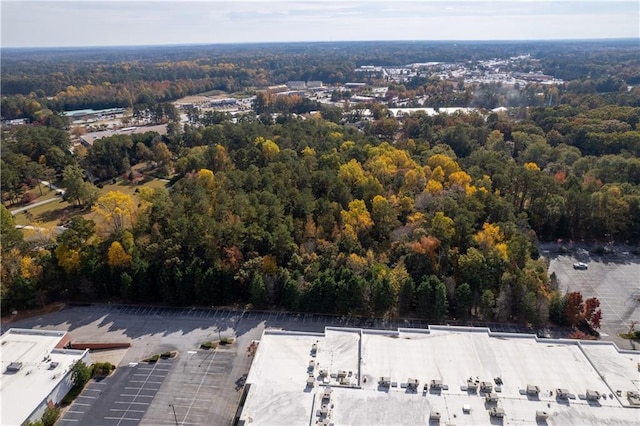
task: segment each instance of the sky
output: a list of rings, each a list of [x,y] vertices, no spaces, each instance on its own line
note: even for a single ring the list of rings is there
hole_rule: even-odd
[[[562,39],[640,38],[640,0],[555,0],[425,0],[401,1],[361,0],[269,1],[263,0],[243,1],[119,0],[103,1],[94,0],[58,1],[2,0],[0,6],[2,47],[55,47],[273,42],[388,40],[537,40]]]

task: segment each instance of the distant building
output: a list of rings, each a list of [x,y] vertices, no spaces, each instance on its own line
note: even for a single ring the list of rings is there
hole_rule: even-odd
[[[323,82],[321,81],[307,81],[306,86],[309,89],[318,89],[323,87]]]
[[[528,73],[514,72],[512,75],[514,78],[527,81],[534,81],[538,82],[547,81],[553,80],[553,76],[539,73]]]
[[[141,127],[128,127],[115,130],[107,130],[88,133],[80,136],[80,141],[85,147],[90,148],[96,140],[106,137],[108,137],[120,134],[142,134],[148,132],[155,132],[161,135],[167,135],[167,125],[165,124],[160,125]]]
[[[366,83],[354,82],[347,82],[349,83],[345,83],[345,87],[351,89],[361,89],[366,87],[367,85]]]
[[[276,93],[283,92],[289,90],[289,89],[286,84],[283,84],[279,85],[269,86],[267,89],[268,92],[272,93]]]
[[[286,85],[289,89],[290,90],[302,90],[306,89],[306,85],[305,81],[288,81]]]
[[[0,384],[1,396],[0,425],[19,425],[27,421],[34,421],[41,418],[46,408],[58,404],[72,387],[70,367],[78,360],[90,365],[89,351],[64,349],[69,342],[69,335],[64,331],[19,329],[10,329],[0,338],[1,368]]]
[[[233,98],[223,98],[219,99],[214,99],[210,101],[210,106],[215,108],[216,107],[222,107],[233,106],[237,104],[238,103],[237,99]]]
[[[64,115],[71,118],[73,120],[81,120],[96,119],[114,117],[119,114],[123,114],[125,110],[124,108],[111,108],[99,110],[86,109],[67,111],[64,112]]]

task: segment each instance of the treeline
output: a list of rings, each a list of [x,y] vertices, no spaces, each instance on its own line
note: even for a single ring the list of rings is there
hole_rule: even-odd
[[[218,305],[242,302],[261,308],[282,307],[293,310],[342,314],[420,316],[435,322],[450,318],[484,318],[543,324],[566,304],[547,275],[547,263],[537,253],[537,240],[575,239],[636,242],[640,240],[640,191],[637,126],[638,109],[612,106],[590,110],[565,106],[496,114],[412,115],[398,122],[381,109],[363,131],[320,118],[287,115],[272,125],[249,113],[233,124],[227,116],[211,117],[217,124],[189,124],[162,137],[152,134],[103,138],[79,157],[64,152],[68,140],[54,129],[23,126],[4,132],[2,158],[22,185],[34,185],[27,172],[38,163],[62,178],[70,201],[93,209],[91,219],[73,218],[59,237],[35,244],[23,240],[7,210],[2,206],[2,309],[21,308],[60,298],[103,299],[182,305]],[[98,194],[83,178],[83,169],[102,178],[120,177],[133,181],[131,167],[137,164],[173,176],[171,189],[140,188],[135,198],[118,193]],[[55,162],[57,148],[64,154]]]
[[[2,115],[3,119],[26,118],[36,122],[36,113],[45,109],[56,111],[90,108],[132,107],[137,104],[171,101],[181,97],[211,90],[222,90],[229,93],[284,83],[289,80],[320,80],[328,84],[364,80],[385,85],[385,81],[373,79],[353,71],[361,65],[376,65],[399,66],[419,62],[466,62],[528,54],[540,59],[539,65],[545,72],[575,84],[567,87],[569,93],[612,93],[616,98],[607,102],[638,107],[638,95],[624,96],[627,87],[640,81],[635,44],[625,40],[606,42],[457,43],[453,50],[450,43],[383,42],[234,45],[104,49],[64,49],[42,50],[3,49],[3,76],[0,86],[2,97]],[[547,88],[535,85],[515,96],[510,88],[494,84],[480,86],[472,93],[468,90],[454,90],[452,85],[425,85],[421,92],[431,95],[427,106],[479,106],[487,108],[502,106],[549,105],[538,94]],[[408,89],[417,89],[418,82],[409,82]],[[522,71],[529,71],[529,64]]]

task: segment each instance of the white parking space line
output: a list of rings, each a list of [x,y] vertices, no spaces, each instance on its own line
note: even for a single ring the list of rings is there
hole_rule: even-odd
[[[83,406],[91,406],[91,404],[87,404],[83,403],[75,402],[74,405]]]
[[[156,391],[159,389],[157,388],[153,388],[135,387],[124,387],[125,390],[141,390]]]
[[[76,419],[68,419],[64,418],[66,419],[61,419],[60,422],[77,422],[80,420]]]
[[[145,413],[145,411],[143,410],[128,410],[129,412],[136,413]],[[117,409],[113,408],[108,411],[128,411],[124,409]]]
[[[198,402],[205,402],[209,403],[213,401],[210,399],[193,399],[189,397],[175,397],[175,399],[181,399],[190,400]],[[179,404],[173,404],[176,406],[180,406]],[[187,405],[183,405],[181,406],[187,407],[189,406]]]
[[[104,417],[105,420],[109,420],[132,421],[139,421],[142,419],[138,418],[134,418],[120,417]]]
[[[133,383],[139,383],[156,384],[162,384],[162,382],[153,381],[139,380],[131,380],[128,382]]]
[[[82,411],[68,410],[67,413],[79,414],[83,414],[86,412]]]
[[[83,396],[78,396],[78,398],[96,399],[97,398],[96,396],[92,396],[82,395]]]
[[[137,394],[120,394],[121,397],[134,397],[134,399],[137,398],[153,398],[154,396],[141,395]]]
[[[198,386],[202,388],[211,388],[215,389],[220,388],[219,386],[211,385],[206,385],[195,383],[186,383],[182,385],[189,386]]]
[[[137,402],[119,401],[115,401],[115,404],[123,404],[140,405],[150,405],[150,403],[146,402]]]

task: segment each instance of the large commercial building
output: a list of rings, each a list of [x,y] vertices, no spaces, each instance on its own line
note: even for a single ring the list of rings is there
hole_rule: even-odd
[[[545,425],[637,425],[640,418],[640,352],[619,350],[613,343],[554,339],[540,339],[535,336],[492,332],[487,329],[435,326],[427,330],[410,330],[388,331],[330,328],[319,334],[266,330],[261,338],[248,378],[239,418],[241,425],[315,425],[401,425],[434,424],[479,425],[490,424]]]
[[[0,425],[20,425],[27,420],[34,421],[41,417],[48,406],[53,407],[68,393],[72,385],[70,367],[77,361],[82,361],[89,365],[89,351],[64,349],[69,342],[68,334],[63,331],[16,329],[10,329],[0,337],[0,357],[2,372],[0,378]]]

